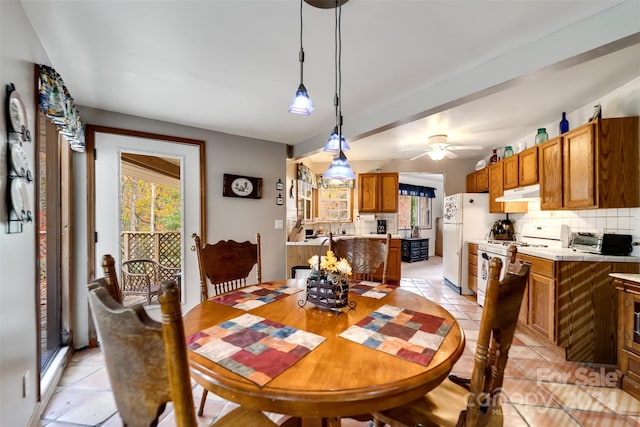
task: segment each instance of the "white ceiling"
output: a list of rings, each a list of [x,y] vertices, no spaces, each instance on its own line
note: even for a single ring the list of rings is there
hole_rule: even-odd
[[[428,135],[446,132],[452,144],[494,146],[496,142],[512,141],[557,118],[562,111],[572,111],[640,75],[640,2],[588,0],[555,1],[350,0],[342,7],[342,104],[345,134],[353,149],[347,153],[350,160],[409,159],[424,150]],[[288,114],[287,109],[299,82],[299,0],[20,0],[55,67],[80,105],[293,145],[296,159],[319,151],[334,125],[334,10],[303,5],[305,62],[303,79],[316,108],[309,117]],[[479,157],[476,151],[457,151],[461,157]],[[324,152],[311,157],[315,161],[331,160]]]

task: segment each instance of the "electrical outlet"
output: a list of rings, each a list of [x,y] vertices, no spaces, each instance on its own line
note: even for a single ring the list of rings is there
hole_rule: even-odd
[[[284,223],[283,225],[283,220],[275,220],[275,229],[283,229]]]
[[[23,385],[22,383],[23,389],[23,397],[27,397],[30,393],[30,371],[26,371],[22,379]]]

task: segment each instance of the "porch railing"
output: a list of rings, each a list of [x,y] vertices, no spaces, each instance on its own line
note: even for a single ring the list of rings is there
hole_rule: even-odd
[[[122,260],[137,259],[151,259],[167,267],[181,267],[181,232],[122,232]]]

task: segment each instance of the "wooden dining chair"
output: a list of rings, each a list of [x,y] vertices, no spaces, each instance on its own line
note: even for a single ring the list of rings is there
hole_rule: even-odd
[[[451,376],[436,388],[417,400],[395,408],[373,414],[374,425],[379,427],[386,424],[392,427],[435,426],[465,426],[469,427],[490,426],[499,426],[503,424],[502,410],[499,400],[508,355],[515,333],[519,312],[528,278],[530,265],[515,260],[516,250],[515,246],[510,246],[505,276],[502,281],[499,280],[502,263],[498,258],[493,258],[489,265],[489,274],[485,304],[482,313],[472,375],[470,379],[466,380]]]
[[[246,280],[255,265],[257,272],[257,283],[261,283],[262,279],[261,268],[261,238],[259,233],[256,234],[256,244],[248,241],[240,243],[233,240],[221,240],[214,244],[203,244],[199,235],[193,233],[198,260],[201,285],[201,301],[209,300],[209,283],[212,287],[214,296],[250,285]],[[200,417],[203,413],[208,391],[204,389],[198,411]]]
[[[125,308],[111,297],[106,279],[102,278],[89,284],[89,301],[93,317],[96,323],[106,367],[120,417],[124,425],[130,427],[155,426],[169,401],[173,403],[177,427],[193,427],[197,425],[190,378],[185,337],[180,306],[180,290],[174,281],[163,282],[159,295],[162,316],[161,324],[150,318],[140,304]],[[246,425],[271,427],[277,425],[260,411],[237,407],[212,425],[223,427]]]
[[[378,238],[358,237],[354,237],[338,238],[334,240],[333,235],[330,234],[330,248],[334,253],[338,259],[344,258],[350,263],[352,270],[352,278],[358,280],[365,280],[374,281],[376,278],[376,274],[382,266],[382,272],[381,279],[384,284],[386,281],[389,258],[389,252],[391,235],[387,234],[385,242]]]
[[[123,298],[122,291],[120,287],[116,271],[115,265],[115,261],[112,255],[108,254],[105,254],[102,259],[102,264],[103,272],[105,280],[105,284],[108,290],[111,297],[117,302],[121,304],[123,303]]]
[[[261,241],[260,234],[256,233],[256,244],[248,241],[239,243],[233,240],[221,240],[213,244],[203,244],[199,235],[194,233],[191,237],[194,237],[199,266],[201,285],[201,301],[209,299],[209,283],[213,289],[213,295],[217,295],[244,287],[252,283],[247,283],[247,278],[255,266],[257,270],[257,283],[261,283],[262,279],[261,266]]]

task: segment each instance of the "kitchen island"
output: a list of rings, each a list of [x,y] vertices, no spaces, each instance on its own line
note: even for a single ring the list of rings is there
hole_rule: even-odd
[[[319,236],[319,237],[296,242],[287,242],[287,277],[291,278],[293,267],[308,265],[307,260],[314,255],[319,255],[320,247],[324,242],[323,255],[328,248],[328,236]],[[400,236],[392,235],[389,251],[389,264],[387,270],[387,283],[396,285],[400,283],[401,273],[401,240]],[[385,235],[377,234],[365,234],[361,235],[342,235],[339,237],[352,238],[350,237],[369,238],[382,240],[386,239]],[[382,267],[376,274],[377,279],[382,280]]]

